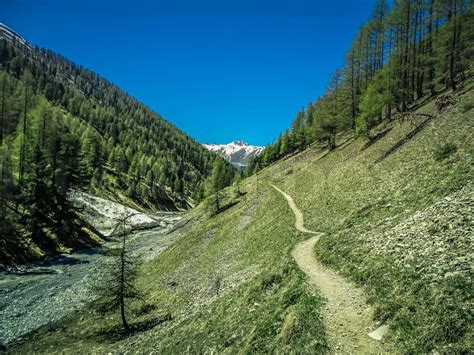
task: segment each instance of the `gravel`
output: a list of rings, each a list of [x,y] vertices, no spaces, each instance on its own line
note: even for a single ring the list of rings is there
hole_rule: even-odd
[[[107,258],[99,252],[100,248],[94,248],[76,252],[70,255],[64,254],[14,268],[10,268],[0,273],[0,344],[6,344],[42,326],[59,319],[86,305],[97,297],[93,291],[94,276],[99,273]],[[110,233],[113,221],[120,217],[123,211],[137,213],[131,224],[130,228],[137,229],[154,228],[130,233],[128,246],[133,256],[142,259],[149,259],[157,256],[177,239],[179,233],[169,234],[182,217],[179,213],[164,212],[152,215],[147,215],[112,202],[87,195],[81,195],[80,198],[86,207],[84,213],[95,225],[101,231]],[[106,246],[110,246],[114,242],[108,242]]]
[[[473,185],[469,184],[460,190],[442,199],[428,208],[418,212],[391,228],[385,229],[382,236],[377,233],[365,234],[362,238],[369,243],[374,251],[381,254],[387,254],[396,256],[396,266],[412,269],[435,283],[456,275],[467,277],[471,277],[473,273],[474,257],[474,224],[473,220],[474,200],[474,190]]]

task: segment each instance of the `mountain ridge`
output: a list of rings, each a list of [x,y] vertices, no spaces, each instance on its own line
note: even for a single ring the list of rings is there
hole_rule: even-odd
[[[219,154],[232,164],[241,170],[245,170],[247,165],[250,160],[260,155],[266,147],[260,146],[255,146],[251,145],[244,141],[238,140],[225,144],[218,144],[214,143],[208,144],[203,144],[204,147],[210,151]]]

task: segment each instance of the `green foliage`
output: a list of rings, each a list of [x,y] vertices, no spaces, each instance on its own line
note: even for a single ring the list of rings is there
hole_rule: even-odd
[[[249,175],[288,155],[304,149],[313,142],[322,143],[330,150],[336,146],[335,137],[339,133],[351,130],[370,139],[369,129],[384,119],[391,119],[392,111],[405,112],[418,101],[427,95],[432,96],[444,90],[456,90],[472,75],[474,28],[472,1],[462,0],[445,1],[441,0],[430,0],[422,1],[404,0],[395,2],[390,10],[386,0],[378,0],[370,17],[357,34],[347,54],[344,67],[334,73],[329,82],[324,95],[298,113],[288,132],[266,148],[260,157],[249,165]]]
[[[66,241],[75,236],[81,239],[83,225],[76,224],[77,215],[68,201],[67,195],[73,185],[79,187],[82,181],[80,155],[80,141],[64,124],[64,117],[61,111],[53,107],[45,98],[32,94],[26,85],[31,81],[31,75],[27,73],[23,76],[23,82],[17,81],[4,73],[3,76],[9,84],[4,87],[12,95],[5,101],[4,114],[16,124],[16,129],[11,125],[5,125],[6,129],[2,146],[2,171],[1,182],[2,188],[1,201],[4,226],[0,239],[4,244],[0,257],[2,263],[15,261],[18,256],[25,258],[34,256],[30,250],[21,250],[25,238],[41,252],[53,253],[59,251],[58,241],[63,240],[65,245],[70,243]],[[13,112],[18,112],[19,116],[14,119]],[[82,244],[77,241],[71,244]]]
[[[135,185],[133,196],[137,202],[153,209],[168,206],[169,201],[174,201],[175,207],[186,207],[184,199],[194,196],[203,182],[210,174],[216,155],[211,153],[149,109],[104,79],[89,71],[75,65],[66,59],[49,51],[35,48],[30,52],[25,52],[19,46],[2,39],[1,44],[5,49],[2,58],[2,79],[0,89],[5,86],[0,99],[4,97],[6,110],[2,126],[4,134],[17,134],[16,148],[26,157],[31,155],[30,147],[21,143],[25,101],[27,118],[34,109],[36,97],[44,97],[55,107],[60,107],[68,113],[64,123],[81,140],[81,159],[85,173],[88,177],[85,186],[89,186],[97,193],[115,192],[116,186],[103,186],[104,173],[114,175],[117,186],[129,186],[133,180]],[[166,196],[151,196],[146,192],[161,189]],[[37,131],[31,127],[26,127],[26,134],[36,135]],[[46,117],[53,112],[38,112],[39,116]],[[23,161],[18,154],[14,162],[19,165]]]
[[[438,147],[435,151],[434,154],[436,160],[439,161],[445,160],[455,153],[458,149],[458,148],[456,144],[452,142],[446,142]]]
[[[133,203],[149,210],[188,208],[210,174],[214,161],[220,159],[139,102],[102,78],[49,51],[37,48],[25,52],[20,44],[0,39],[1,54],[0,89],[0,145],[2,152],[3,179],[2,212],[5,225],[0,239],[6,239],[9,232],[14,235],[4,253],[0,253],[0,263],[4,262],[8,253],[8,262],[13,262],[16,256],[24,255],[20,249],[27,244],[23,239],[30,238],[39,252],[56,252],[66,231],[63,224],[75,220],[77,216],[68,203],[67,195],[73,189],[85,189],[95,194],[114,198],[126,204]],[[219,188],[229,185],[234,172],[229,162],[221,161],[223,173]],[[54,233],[44,233],[53,227]]]
[[[142,301],[143,297],[135,285],[137,276],[137,271],[138,265],[130,255],[127,246],[127,239],[128,233],[127,228],[127,220],[133,215],[123,215],[117,223],[112,235],[119,247],[111,248],[107,254],[111,260],[100,270],[100,275],[96,282],[96,286],[100,299],[96,302],[96,306],[99,311],[104,314],[114,311],[120,314],[120,320],[125,332],[129,332],[131,329],[127,319],[127,310],[130,302],[137,299]]]
[[[367,136],[369,130],[377,124],[382,121],[384,113],[385,112],[390,109],[393,100],[388,89],[388,82],[387,78],[388,74],[388,68],[381,69],[368,86],[361,99],[359,106],[359,113],[356,119],[356,133]]]
[[[207,182],[208,186],[208,195],[214,195],[215,207],[215,211],[219,212],[221,207],[220,203],[220,199],[219,195],[221,190],[225,187],[230,185],[235,174],[236,174],[236,170],[226,164],[224,159],[220,158],[216,158],[214,162],[213,168],[210,176]]]

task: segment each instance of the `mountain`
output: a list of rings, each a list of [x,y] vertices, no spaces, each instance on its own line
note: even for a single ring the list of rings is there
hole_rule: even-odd
[[[195,205],[197,193],[201,192],[216,160],[222,160],[229,169],[223,169],[227,173],[233,170],[230,164],[216,154],[210,152],[163,118],[115,85],[91,71],[49,50],[35,47],[7,26],[0,24],[0,147],[2,226],[0,240],[0,265],[75,248],[78,244],[88,244],[88,234],[83,232],[80,220],[67,200],[71,189],[81,189],[91,194],[119,202],[137,209],[150,211],[186,209]],[[84,243],[76,242],[85,238]]]
[[[290,128],[248,165],[248,176],[237,176],[227,188],[220,182],[230,180],[221,158],[214,158],[211,175],[201,185],[202,203],[186,213],[162,237],[153,230],[130,237],[123,231],[122,253],[93,254],[93,258],[122,258],[113,275],[122,276],[109,287],[107,267],[91,267],[73,273],[57,272],[58,263],[40,269],[40,287],[34,287],[33,275],[22,277],[7,275],[0,301],[0,332],[8,341],[0,349],[12,354],[109,352],[114,353],[313,353],[397,353],[472,353],[473,245],[472,211],[474,207],[474,87],[471,46],[474,36],[474,13],[469,1],[394,1],[392,10],[387,10],[387,1],[380,0],[347,54],[344,69],[335,73],[324,95],[298,113]],[[76,179],[80,170],[90,175],[88,189],[103,191],[104,178],[96,172],[96,143],[74,123],[81,115],[64,114],[74,109],[74,100],[57,111],[55,102],[46,101],[48,90],[35,95],[33,109],[27,94],[32,89],[31,72],[15,77],[15,67],[25,65],[23,60],[11,63],[6,92],[8,117],[17,117],[17,127],[1,148],[8,158],[2,161],[2,213],[8,207],[7,223],[1,222],[2,231],[16,216],[15,227],[24,222],[25,242],[35,243],[46,225],[61,226],[64,208],[61,192],[64,179]],[[142,172],[135,167],[126,174],[115,167],[117,173],[106,175],[105,184],[123,194],[123,187],[106,183],[118,179],[141,184]],[[50,117],[60,117],[62,136],[48,125]],[[127,152],[132,151],[133,139],[119,137]],[[176,177],[172,192],[182,191],[181,180]],[[85,195],[86,208],[99,203]],[[106,288],[105,293],[93,288],[94,280]],[[74,288],[65,288],[59,298],[58,289],[75,281]],[[139,152],[146,148],[146,140],[137,142]],[[19,189],[19,197],[11,200],[9,192]],[[40,308],[34,296],[46,299]],[[1,243],[18,236],[8,233]],[[108,220],[110,210],[99,215]]]
[[[241,141],[236,141],[226,144],[203,144],[204,147],[210,151],[218,154],[225,158],[228,161],[240,169],[245,170],[246,166],[250,159],[257,157],[261,154],[265,147],[248,145],[250,144]]]
[[[366,139],[349,133],[337,136],[336,148],[331,150],[323,144],[313,144],[306,149],[264,168],[260,172],[242,181],[240,196],[236,197],[233,187],[227,189],[227,210],[216,215],[209,213],[205,202],[184,216],[183,227],[160,239],[177,241],[157,257],[147,258],[138,277],[138,286],[147,292],[145,312],[141,299],[130,304],[130,317],[136,325],[152,324],[124,337],[96,336],[105,329],[118,330],[120,320],[118,312],[112,311],[105,316],[86,307],[45,327],[26,335],[9,349],[11,354],[48,353],[52,348],[61,353],[111,352],[204,353],[346,353],[472,353],[472,261],[473,155],[474,93],[472,89],[455,94],[455,104],[438,113],[433,99],[423,104],[415,112],[435,116],[428,123],[423,116],[382,123],[375,128],[384,133],[370,145]],[[296,220],[306,228],[319,233],[313,236],[295,229],[295,217],[285,198],[272,185],[291,196],[304,217]],[[389,325],[388,333],[381,343],[371,340],[367,334],[382,325]],[[319,281],[333,287],[330,294],[325,287],[316,287]],[[337,285],[342,275],[351,281]],[[382,348],[366,350],[371,343]],[[299,268],[302,254],[306,267]],[[18,324],[13,314],[11,324]]]

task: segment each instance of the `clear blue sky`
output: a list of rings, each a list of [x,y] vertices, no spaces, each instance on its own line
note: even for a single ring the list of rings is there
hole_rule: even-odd
[[[143,0],[1,0],[0,20],[24,36],[28,41],[59,53],[108,79],[159,113],[165,118],[201,142],[227,143],[233,140],[243,140],[253,144],[263,145],[269,143],[288,127],[297,111],[322,93],[332,72],[343,64],[344,55],[358,29],[370,15],[374,0],[223,0],[216,1]]]

